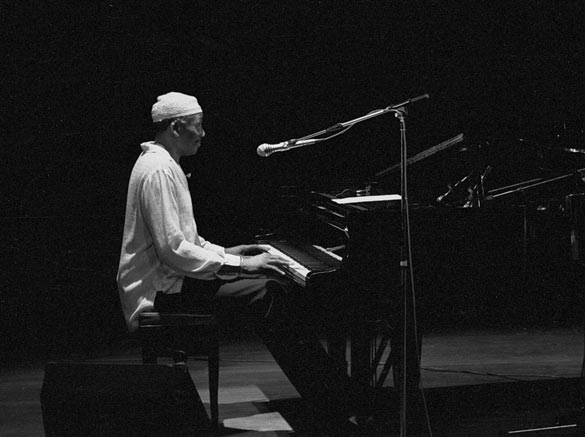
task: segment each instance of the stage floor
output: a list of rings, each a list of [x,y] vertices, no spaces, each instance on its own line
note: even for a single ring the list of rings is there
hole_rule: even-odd
[[[431,428],[434,436],[499,436],[506,432],[533,428],[566,425],[563,429],[526,435],[584,435],[572,426],[581,418],[580,380],[584,349],[584,331],[578,327],[540,330],[525,330],[521,329],[444,332],[425,335],[423,339],[422,380]],[[312,435],[307,426],[303,405],[298,395],[260,341],[251,335],[237,340],[223,341],[221,347],[219,406],[221,435],[244,436]],[[44,376],[44,363],[25,363],[0,370],[0,436],[44,436],[40,396],[40,391]],[[380,392],[378,404],[379,414],[387,420],[380,435],[392,435],[397,414],[396,396],[389,378]],[[118,352],[85,361],[105,363],[140,364],[138,349],[132,343],[120,346]],[[206,363],[201,361],[189,361],[189,371],[205,406],[209,409],[209,398]]]

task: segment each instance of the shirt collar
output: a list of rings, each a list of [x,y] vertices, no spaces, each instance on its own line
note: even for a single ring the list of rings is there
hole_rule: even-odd
[[[149,142],[144,142],[140,145],[143,151],[144,152],[149,153],[147,152],[159,153],[165,155],[167,155],[171,160],[172,158],[169,152],[160,144],[154,141],[147,141]]]
[[[191,173],[185,175],[183,168],[175,161],[167,150],[161,144],[154,141],[147,141],[149,142],[144,142],[140,145],[144,153],[155,153],[168,158],[170,162],[176,166],[187,178],[191,178]]]

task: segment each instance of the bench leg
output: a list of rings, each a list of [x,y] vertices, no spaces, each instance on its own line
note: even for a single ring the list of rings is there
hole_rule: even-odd
[[[211,423],[213,429],[214,435],[217,435],[219,429],[218,406],[219,371],[219,353],[217,340],[215,340],[208,355],[208,369],[209,383],[210,401]]]

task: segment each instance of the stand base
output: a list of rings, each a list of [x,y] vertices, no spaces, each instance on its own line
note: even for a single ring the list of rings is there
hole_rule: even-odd
[[[538,428],[519,430],[503,432],[500,436],[579,436],[583,435],[583,428],[576,424],[571,424],[569,425],[561,425],[549,427]]]

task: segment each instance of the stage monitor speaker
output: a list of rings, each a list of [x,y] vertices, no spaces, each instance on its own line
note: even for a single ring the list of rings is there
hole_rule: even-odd
[[[42,414],[46,436],[182,436],[207,435],[211,429],[207,413],[188,371],[168,365],[74,363],[70,362],[46,363],[41,395]]]

